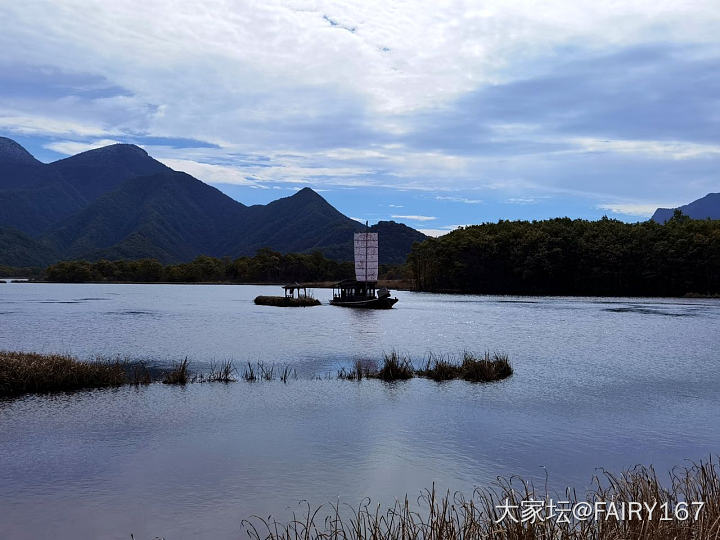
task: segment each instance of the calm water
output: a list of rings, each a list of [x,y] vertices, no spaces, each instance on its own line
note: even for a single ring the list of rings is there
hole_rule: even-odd
[[[294,365],[299,378],[284,385],[279,382],[191,385],[183,389],[159,385],[0,401],[0,538],[128,538],[131,532],[138,538],[242,538],[241,519],[255,513],[286,519],[302,498],[319,504],[339,500],[356,505],[364,495],[384,503],[433,485],[468,492],[476,485],[487,486],[497,474],[543,479],[547,469],[553,486],[585,487],[598,466],[616,470],[642,462],[662,469],[720,451],[720,302],[713,300],[539,298],[456,296],[398,292],[400,301],[392,311],[358,311],[328,306],[300,309],[254,306],[251,301],[258,294],[276,294],[277,287],[228,286],[0,284],[0,348],[72,353],[79,356],[120,355],[166,363],[188,356],[196,369],[225,358]],[[436,383],[418,380],[390,385],[376,381],[316,380],[361,357],[376,357],[392,349],[412,354],[497,350],[509,353],[516,375],[498,384]],[[330,291],[316,290],[316,297],[326,301]]]

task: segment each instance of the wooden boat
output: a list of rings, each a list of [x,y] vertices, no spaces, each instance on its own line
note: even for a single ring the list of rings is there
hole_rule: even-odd
[[[281,307],[307,307],[319,305],[322,303],[308,294],[306,286],[298,283],[284,285],[285,296],[257,296],[254,300],[255,305],[267,305]]]
[[[384,287],[376,290],[376,283],[372,282],[361,282],[354,280],[345,280],[336,284],[333,288],[333,297],[330,301],[330,304],[338,306],[347,307],[377,309],[390,309],[399,300],[396,298],[392,298],[389,290]]]
[[[329,304],[345,307],[380,309],[390,309],[397,302],[398,298],[392,298],[389,290],[384,287],[377,289],[378,267],[378,233],[369,233],[367,228],[364,233],[355,233],[354,239],[355,272],[356,280],[345,280],[335,284],[333,288],[333,297]]]

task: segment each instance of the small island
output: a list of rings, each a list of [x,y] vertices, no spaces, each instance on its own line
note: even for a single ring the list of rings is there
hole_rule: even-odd
[[[321,302],[307,293],[307,288],[304,284],[295,283],[282,286],[285,292],[284,296],[273,296],[263,295],[257,296],[254,300],[255,305],[266,305],[280,307],[307,307],[321,305]]]

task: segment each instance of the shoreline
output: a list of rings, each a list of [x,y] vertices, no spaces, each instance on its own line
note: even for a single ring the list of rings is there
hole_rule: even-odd
[[[443,295],[487,296],[533,298],[633,298],[650,299],[654,298],[665,299],[720,299],[720,293],[689,293],[679,296],[610,295],[583,295],[561,294],[516,293],[471,292],[460,290],[447,289],[437,290],[418,290],[407,280],[377,280],[378,287],[386,287],[391,290]],[[201,285],[236,286],[276,286],[281,287],[287,283],[283,282],[251,282],[207,281],[182,282],[174,281],[91,281],[67,282],[14,278],[1,278],[0,284],[54,284],[77,285],[84,284],[107,285]],[[335,282],[322,281],[318,282],[304,282],[303,285],[315,289],[333,289]]]

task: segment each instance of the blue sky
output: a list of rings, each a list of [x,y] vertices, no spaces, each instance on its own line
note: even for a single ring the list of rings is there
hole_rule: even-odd
[[[530,219],[560,216],[596,218],[606,215],[629,221],[646,220],[657,206],[678,206],[720,189],[720,12],[716,1],[636,1],[620,2],[495,0],[483,2],[228,2],[44,1],[0,3],[0,134],[14,138],[44,162],[114,142],[133,142],[175,169],[184,170],[246,204],[265,203],[310,185],[346,215],[362,220],[394,219],[436,235],[460,225],[505,219]]]

